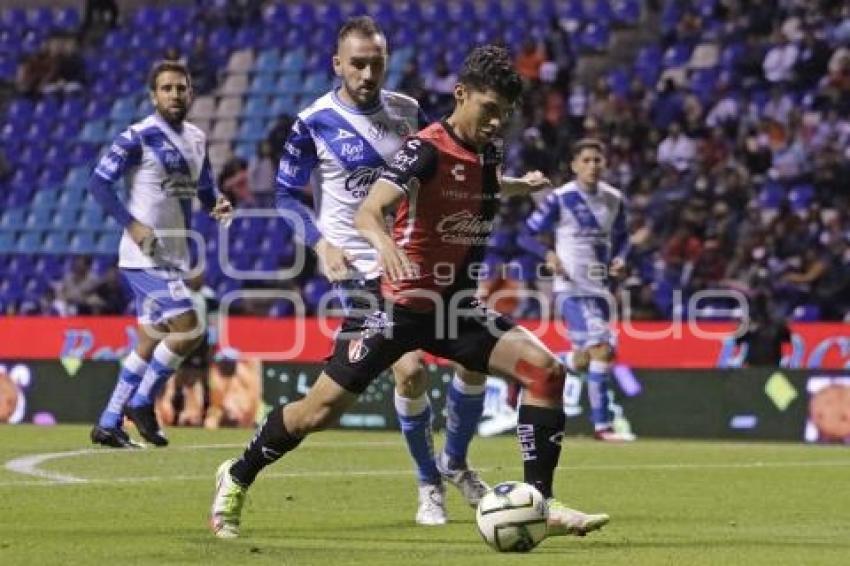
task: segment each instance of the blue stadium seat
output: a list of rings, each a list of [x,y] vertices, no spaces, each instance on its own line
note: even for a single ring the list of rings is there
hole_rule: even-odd
[[[35,253],[41,249],[44,235],[44,232],[40,230],[28,230],[21,232],[15,245],[15,251],[18,253]]]
[[[45,230],[52,226],[53,216],[53,209],[48,207],[34,207],[30,209],[25,222],[25,228],[30,229]]]
[[[263,96],[254,96],[248,97],[242,111],[242,115],[247,118],[265,118],[271,115],[270,108],[267,97]]]
[[[58,254],[65,253],[68,248],[68,232],[61,230],[52,230],[46,235],[41,251],[50,254]]]
[[[149,6],[143,6],[137,9],[132,18],[132,27],[139,30],[149,33],[154,31],[158,25],[160,20],[158,11],[155,7]]]
[[[763,186],[758,195],[758,200],[761,207],[767,209],[778,209],[784,200],[785,198],[785,189],[781,184],[770,181]]]
[[[253,142],[255,143],[265,138],[266,129],[266,125],[264,121],[259,119],[249,119],[243,121],[237,133],[237,140],[242,141]]]
[[[121,232],[115,231],[103,231],[98,237],[94,249],[94,253],[104,256],[111,256],[116,253],[119,247],[121,236]]]
[[[794,308],[791,318],[793,321],[806,322],[819,321],[821,312],[819,305],[809,304],[804,305],[800,305]]]
[[[612,5],[614,21],[621,25],[630,26],[635,26],[640,22],[641,14],[641,4],[640,0],[614,0]]]
[[[88,122],[84,125],[78,139],[81,141],[96,144],[102,143],[106,136],[106,121],[102,119]]]
[[[237,142],[233,151],[234,155],[238,157],[247,161],[256,155],[256,142],[246,141]]]
[[[664,53],[662,60],[663,68],[671,68],[680,67],[686,65],[690,59],[692,50],[692,45],[685,43],[679,43],[669,47]]]
[[[298,111],[297,99],[291,95],[278,94],[272,101],[271,108],[271,116],[279,116],[285,114],[293,115]]]
[[[610,42],[610,31],[607,25],[589,22],[584,28],[579,35],[579,44],[586,50],[598,52],[607,50]]]
[[[792,187],[788,194],[789,203],[793,211],[798,211],[808,208],[815,196],[815,190],[813,185],[809,184],[799,184]]]
[[[278,49],[267,49],[259,52],[254,64],[254,71],[258,73],[276,73],[281,65],[281,58]]]
[[[65,31],[75,31],[81,26],[81,18],[78,10],[72,6],[66,6],[58,9],[55,15],[54,26],[59,29]]]
[[[15,248],[15,232],[5,230],[0,227],[0,254],[5,254],[13,252]]]
[[[567,0],[558,3],[558,16],[560,19],[572,21],[578,23],[580,23],[586,20],[583,3],[582,0]]]
[[[129,122],[135,118],[136,112],[136,104],[134,96],[118,98],[113,104],[110,113],[110,119],[114,121]]]
[[[266,74],[258,74],[252,79],[247,92],[251,95],[267,95],[274,94],[277,88],[275,82],[274,76]]]
[[[586,8],[584,16],[587,22],[593,22],[608,25],[615,20],[615,13],[610,1],[611,0],[593,0],[590,2],[586,2],[585,5]]]
[[[65,186],[74,189],[83,189],[88,186],[88,182],[91,172],[89,168],[80,166],[70,170],[65,181]]]
[[[27,15],[25,10],[20,8],[7,8],[0,11],[0,17],[2,17],[2,22],[7,28],[26,29],[27,27]]]
[[[89,254],[94,252],[95,243],[93,231],[74,231],[71,236],[69,246],[69,252],[76,254]]]
[[[7,230],[14,230],[23,228],[26,217],[26,211],[21,208],[12,208],[5,210],[0,218],[0,229]]]
[[[80,228],[84,230],[96,230],[101,228],[104,222],[104,211],[98,206],[93,207],[87,207],[83,209],[79,222]]]
[[[58,200],[59,194],[57,190],[49,188],[39,188],[34,194],[33,199],[31,202],[31,206],[39,208],[52,207],[56,206]]]
[[[65,229],[70,229],[76,227],[78,223],[79,216],[77,208],[65,207],[57,207],[55,215],[54,227]]]
[[[277,94],[279,98],[282,95],[287,95],[291,96],[300,92],[303,85],[303,81],[299,75],[283,74],[277,81],[272,91],[267,94]]]
[[[313,73],[315,74],[308,75],[301,86],[301,94],[308,96],[317,96],[331,89],[332,84],[331,80],[324,73]]]

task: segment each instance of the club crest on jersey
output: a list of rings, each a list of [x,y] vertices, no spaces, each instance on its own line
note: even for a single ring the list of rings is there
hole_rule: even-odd
[[[382,122],[375,122],[371,124],[368,132],[370,136],[377,141],[382,139],[388,134],[388,129],[386,125]]]
[[[369,348],[364,343],[364,337],[360,337],[351,341],[348,346],[348,359],[350,363],[356,363],[363,360],[369,352]]]

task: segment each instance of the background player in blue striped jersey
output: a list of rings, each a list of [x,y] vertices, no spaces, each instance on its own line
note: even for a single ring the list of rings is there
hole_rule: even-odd
[[[604,144],[596,139],[582,139],[574,145],[571,166],[576,179],[551,191],[526,221],[525,232],[520,238],[520,244],[543,260],[554,275],[554,290],[558,307],[567,324],[572,348],[565,360],[568,367],[576,373],[585,373],[596,439],[623,441],[634,439],[631,434],[615,432],[613,425],[613,415],[609,408],[611,364],[614,358],[615,339],[610,327],[613,298],[608,291],[609,277],[620,278],[625,273],[625,259],[628,247],[625,200],[620,191],[601,180],[606,164]],[[554,232],[554,250],[539,242],[535,236]]]
[[[296,236],[315,251],[328,278],[334,282],[346,309],[376,309],[380,274],[377,252],[354,228],[354,214],[370,188],[407,136],[426,126],[426,121],[417,101],[405,95],[383,89],[387,60],[387,43],[383,33],[371,18],[364,16],[350,19],[341,28],[333,64],[336,75],[341,78],[341,86],[321,97],[299,114],[284,148],[277,177],[277,206],[291,221],[293,211],[301,220],[294,225]],[[458,370],[447,392],[447,436],[445,449],[435,458],[431,430],[432,414],[427,390],[428,379],[417,352],[410,352],[392,366],[396,383],[394,400],[402,430],[418,471],[419,503],[416,520],[419,524],[438,525],[446,522],[443,479],[457,486],[471,505],[475,506],[487,487],[467,463],[467,450],[483,410],[485,375]],[[298,198],[300,192],[312,177],[316,220]]]
[[[183,280],[190,268],[188,238],[193,200],[196,195],[214,218],[225,222],[232,213],[231,204],[222,196],[217,196],[207,152],[205,133],[185,120],[192,98],[190,79],[186,67],[177,62],[160,62],[153,67],[148,84],[155,113],[130,126],[115,139],[109,150],[99,161],[90,180],[90,190],[100,204],[124,229],[119,250],[119,266],[134,292],[139,326],[138,341],[123,363],[116,386],[106,407],[90,435],[93,443],[122,448],[137,446],[122,429],[122,414],[126,411],[145,439],[160,447],[168,443],[157,422],[152,404],[157,392],[204,336],[203,327],[195,313],[189,292]],[[124,175],[128,179],[129,195],[126,205],[119,199],[114,186]]]

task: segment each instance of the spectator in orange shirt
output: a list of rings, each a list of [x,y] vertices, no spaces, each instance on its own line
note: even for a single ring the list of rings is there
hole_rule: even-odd
[[[533,82],[539,81],[540,66],[545,62],[545,55],[541,46],[530,39],[524,42],[521,52],[516,56],[515,65],[518,72],[526,81]]]

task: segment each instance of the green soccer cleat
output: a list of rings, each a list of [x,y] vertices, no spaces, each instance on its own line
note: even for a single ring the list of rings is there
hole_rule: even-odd
[[[216,485],[211,512],[210,525],[215,535],[219,538],[228,539],[237,538],[239,534],[241,512],[248,490],[234,481],[229,472],[232,465],[236,462],[235,458],[226,461],[219,466],[216,475]]]
[[[562,503],[554,499],[548,499],[549,516],[547,526],[547,536],[563,536],[567,535],[584,536],[590,532],[600,529],[611,521],[608,514],[587,514],[567,507]]]

